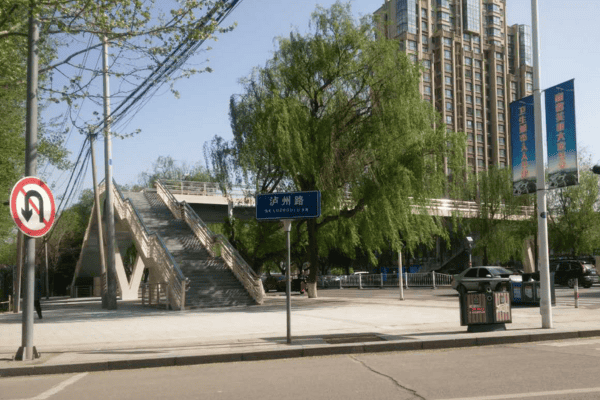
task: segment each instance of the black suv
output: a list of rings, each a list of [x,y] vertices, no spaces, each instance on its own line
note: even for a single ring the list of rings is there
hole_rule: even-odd
[[[573,289],[576,278],[578,281],[578,285],[587,288],[591,287],[595,283],[599,283],[599,278],[595,266],[580,260],[558,260],[550,263],[550,271],[555,273],[555,284],[566,285]]]

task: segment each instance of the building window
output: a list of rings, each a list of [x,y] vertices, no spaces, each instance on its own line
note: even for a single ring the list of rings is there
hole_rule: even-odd
[[[504,109],[504,105],[503,101],[499,100],[497,103],[498,109],[502,109],[500,110]]]
[[[467,44],[465,44],[464,47],[464,51],[471,51],[471,46]]]
[[[499,85],[503,85],[504,83],[504,78],[500,76],[498,76],[497,79],[497,84]]]
[[[422,8],[421,11],[422,18],[427,18],[428,14],[427,16],[427,10],[426,8]]]
[[[413,34],[417,34],[417,21],[418,13],[417,0],[397,0],[396,7],[396,11],[397,29],[399,35],[406,32]]]
[[[473,99],[471,95],[467,95],[466,98],[466,103],[471,104],[472,104],[473,100]]]
[[[438,20],[449,22],[450,22],[450,14],[447,12],[442,11],[438,11],[437,16]]]
[[[482,111],[480,109],[476,109],[476,117],[481,118],[482,116]]]
[[[471,37],[469,33],[464,33],[463,36],[464,41],[470,41]]]
[[[505,131],[505,126],[503,125],[498,125],[498,132],[500,133],[504,133]]]
[[[482,134],[478,134],[477,137],[477,142],[480,143],[484,143],[484,139]]]
[[[526,72],[526,79],[531,80],[533,80],[533,76],[532,72]]]
[[[503,59],[503,54],[499,52],[497,52],[495,53],[496,59],[501,60]]]
[[[502,36],[501,31],[500,29],[492,27],[487,29],[487,34],[490,36],[496,37],[500,37]]]
[[[506,157],[506,150],[504,149],[500,149],[499,152],[500,157]]]
[[[475,59],[473,63],[474,66],[481,69],[481,61],[476,59]]]
[[[448,111],[452,111],[453,109],[453,103],[451,102],[446,102],[446,110]]]
[[[465,69],[464,73],[466,78],[471,78],[472,76],[471,70],[467,69]]]
[[[472,65],[472,58],[470,57],[465,57],[465,65],[470,66]]]
[[[481,13],[479,0],[464,0],[463,5],[464,6],[463,21],[465,30],[472,32],[479,32],[480,26],[480,19]]]
[[[531,83],[527,83],[526,86],[527,93],[528,92],[533,92],[533,85]]]
[[[445,79],[445,84],[448,85],[452,85],[452,77],[450,76],[445,76],[444,81]]]
[[[470,142],[474,142],[474,134],[472,133],[468,133],[468,139]]]
[[[445,63],[445,71],[448,72],[452,72],[452,64],[448,63]]]
[[[409,54],[409,60],[410,58],[411,62],[416,63],[417,61],[417,56],[414,54]]]
[[[475,92],[477,93],[481,93],[482,87],[480,84],[476,84],[475,87]]]
[[[483,126],[482,122],[478,122],[477,121],[476,126],[478,132],[483,132]]]
[[[478,159],[477,161],[478,167],[483,168],[485,167],[485,164],[483,159]],[[484,154],[481,152],[481,150],[479,154]]]
[[[452,116],[448,115],[446,117],[446,122],[447,124],[451,124],[453,123],[453,119]]]
[[[407,46],[408,50],[417,50],[417,45],[416,41],[408,40],[407,42]]]
[[[503,97],[504,95],[504,90],[502,89],[497,89],[497,96],[499,96]]]
[[[428,31],[428,22],[426,21],[422,21],[422,30],[424,31]]]
[[[475,79],[480,81],[481,79],[481,73],[479,72],[475,72]]]
[[[466,82],[468,83],[465,83],[465,87],[467,91],[472,91],[472,84],[470,82]]]
[[[504,115],[503,113],[499,113],[498,116],[498,120],[500,121],[504,121]]]
[[[499,137],[498,142],[499,140],[499,144],[504,146],[505,144],[505,138],[503,137]]]
[[[444,58],[450,60],[452,59],[452,55],[450,50],[444,50]]]
[[[503,65],[501,64],[497,64],[496,69],[497,72],[503,72],[504,68],[503,70]]]
[[[429,82],[431,81],[431,77],[429,73],[425,73],[427,74],[423,74],[423,78],[424,82]]]
[[[448,46],[452,46],[452,39],[450,38],[444,37],[443,40],[444,40],[444,44]]]
[[[473,127],[473,121],[469,120],[467,120],[467,127],[468,129],[472,129]]]
[[[431,95],[431,86],[424,86],[424,93],[428,95]]]
[[[466,115],[472,116],[473,114],[473,108],[469,107],[467,107],[466,113],[468,114]]]
[[[452,90],[446,89],[445,92],[445,97],[450,98],[450,99],[453,98],[453,94]]]
[[[424,60],[423,59],[422,64],[425,69],[430,69],[431,67],[431,61],[429,60]]]
[[[468,146],[468,153],[470,154],[474,154],[474,146]]]
[[[480,97],[476,97],[476,103],[477,105],[481,105],[482,103],[482,98]]]

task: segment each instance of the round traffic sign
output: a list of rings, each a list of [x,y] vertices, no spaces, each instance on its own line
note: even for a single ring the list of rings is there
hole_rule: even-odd
[[[10,209],[12,217],[16,224],[23,233],[31,237],[42,237],[49,231],[54,222],[56,212],[54,198],[50,189],[43,181],[35,177],[25,177],[18,181],[12,190],[10,198]]]

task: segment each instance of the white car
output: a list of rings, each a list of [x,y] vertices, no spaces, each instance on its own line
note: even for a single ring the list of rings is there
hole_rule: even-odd
[[[463,294],[469,291],[484,291],[488,288],[493,291],[497,290],[504,285],[508,285],[511,280],[516,281],[520,280],[521,276],[514,274],[514,272],[505,268],[498,266],[482,266],[469,268],[459,274],[455,275],[452,280],[452,287],[460,293]]]

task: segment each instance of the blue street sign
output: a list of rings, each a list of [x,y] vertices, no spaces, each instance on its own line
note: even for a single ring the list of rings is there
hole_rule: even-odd
[[[536,193],[536,170],[535,147],[535,134],[534,101],[532,95],[510,103],[511,121],[511,154],[512,156],[511,165],[513,173],[513,193],[516,195],[532,193]]]
[[[261,220],[303,219],[320,217],[321,212],[321,196],[319,191],[309,191],[305,192],[276,193],[256,195],[256,219]]]
[[[558,188],[578,184],[578,166],[576,136],[574,94],[574,81],[571,80],[545,90],[547,143],[548,155],[548,188]]]

